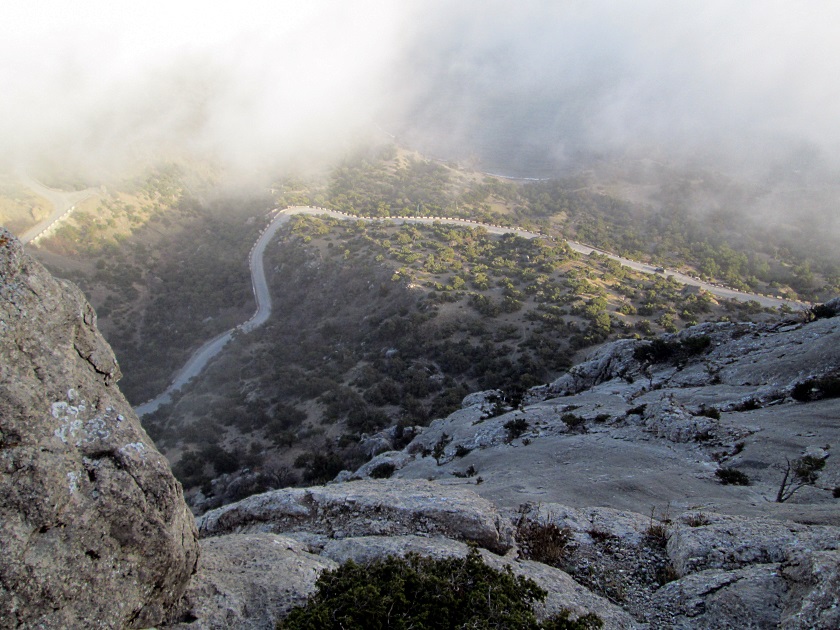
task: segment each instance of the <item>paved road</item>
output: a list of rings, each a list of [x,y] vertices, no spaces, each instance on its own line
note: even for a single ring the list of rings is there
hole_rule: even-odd
[[[51,215],[20,235],[19,240],[25,244],[33,241],[42,236],[59,221],[67,216],[75,209],[75,205],[88,198],[98,194],[98,189],[90,188],[80,191],[64,191],[47,187],[21,171],[16,174],[21,182],[38,195],[46,199],[52,204],[54,209]]]
[[[193,378],[200,374],[212,358],[219,354],[237,330],[247,334],[267,321],[271,313],[271,300],[264,269],[263,256],[266,247],[278,229],[289,220],[292,212],[286,210],[279,213],[263,231],[251,250],[249,257],[249,263],[252,279],[252,285],[257,307],[253,316],[246,322],[215,337],[196,350],[187,362],[176,374],[167,389],[155,398],[134,408],[139,417],[153,412],[163,405],[171,402],[173,394]]]
[[[791,308],[806,308],[811,306],[803,302],[771,296],[743,292],[733,289],[712,284],[676,271],[657,271],[657,267],[647,264],[620,257],[611,253],[569,240],[568,244],[573,250],[586,255],[596,252],[618,262],[624,266],[644,273],[655,274],[670,277],[682,284],[698,287],[716,296],[743,302],[754,301],[764,307],[775,308],[785,305]]]
[[[792,308],[806,308],[811,305],[799,301],[758,294],[743,292],[709,283],[676,271],[658,271],[660,268],[644,263],[624,258],[603,250],[571,240],[565,241],[573,251],[586,255],[596,252],[616,261],[622,265],[640,272],[670,277],[682,284],[698,287],[716,296],[743,302],[754,301],[765,307],[776,308],[785,305]],[[403,223],[408,222],[426,224],[440,223],[456,225],[471,225],[480,226],[495,234],[513,233],[524,238],[546,238],[542,234],[522,229],[486,224],[471,220],[458,218],[396,217],[388,219],[395,223]],[[340,218],[360,218],[354,216],[321,208],[301,207],[287,208],[287,212],[295,214],[325,214]],[[363,220],[377,220],[377,218],[367,218]]]
[[[360,217],[318,207],[296,206],[280,211],[274,211],[276,215],[254,244],[249,255],[249,263],[257,308],[253,316],[246,322],[215,337],[196,350],[184,366],[177,373],[167,389],[157,397],[135,408],[136,415],[143,416],[156,410],[162,405],[171,402],[172,394],[203,371],[208,362],[222,351],[235,332],[249,333],[267,321],[271,313],[271,299],[265,274],[263,260],[264,250],[279,228],[289,220],[292,215],[301,214],[316,216],[325,215],[337,218],[370,221],[384,220],[382,217]],[[739,292],[731,289],[716,286],[677,272],[666,272],[680,283],[699,287],[717,296],[744,301],[754,300],[763,306],[776,307],[786,304],[794,308],[806,305],[790,300]],[[394,217],[387,219],[397,224],[406,223],[431,224],[438,223],[481,227],[494,234],[514,234],[529,239],[545,237],[538,233],[522,229],[480,223],[472,220],[447,217],[441,218],[419,217]],[[566,241],[574,251],[587,255],[596,252],[607,256],[625,266],[644,273],[665,275],[653,266],[628,259],[573,241]]]
[[[136,414],[140,417],[156,410],[162,405],[170,403],[173,394],[201,372],[210,360],[218,354],[231,338],[235,329],[230,329],[207,342],[198,349],[176,375],[166,390],[155,398],[134,408]]]
[[[244,333],[250,332],[267,321],[271,313],[271,298],[265,274],[263,259],[265,249],[279,228],[289,220],[292,213],[286,210],[278,213],[278,215],[263,232],[252,249],[249,256],[249,264],[252,276],[252,285],[257,307],[255,314],[246,322],[239,327]]]

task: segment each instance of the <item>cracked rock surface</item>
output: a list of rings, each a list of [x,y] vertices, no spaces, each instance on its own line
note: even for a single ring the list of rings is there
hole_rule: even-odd
[[[761,516],[840,526],[840,509],[832,491],[840,486],[840,457],[829,456],[816,484],[801,488],[789,502],[774,502],[787,462],[822,448],[822,458],[840,445],[840,397],[823,397],[803,402],[793,394],[814,379],[840,380],[840,316],[814,320],[763,324],[721,322],[702,324],[655,341],[627,339],[605,344],[555,382],[529,391],[518,408],[500,406],[492,409],[488,398],[499,393],[473,394],[465,399],[463,408],[423,429],[402,451],[383,452],[344,479],[366,478],[384,462],[393,465],[392,479],[434,479],[445,485],[468,485],[501,507],[514,508],[527,501],[560,504],[578,507],[605,507],[642,513],[667,508],[679,511],[695,508],[741,516]],[[745,474],[750,485],[723,485],[717,475],[724,468]]]
[[[241,628],[273,630],[277,620],[286,616],[293,607],[302,605],[315,589],[315,580],[323,570],[337,568],[337,564],[329,559],[308,553],[303,543],[287,537],[264,533],[243,535],[236,534],[205,539],[201,543],[201,568],[190,583],[184,597],[172,612],[170,624],[165,628]]]
[[[456,540],[471,541],[498,553],[504,553],[513,547],[513,534],[511,525],[498,511],[493,503],[464,488],[447,487],[421,480],[384,481],[366,480],[307,488],[292,488],[270,491],[206,513],[198,522],[202,537],[231,533],[265,531],[289,533],[300,532],[332,538],[342,538],[373,535],[388,536],[413,534],[442,535]]]
[[[112,351],[97,330],[95,313],[75,285],[57,280],[27,254],[12,235],[0,227],[0,404],[0,627],[147,627],[160,622],[165,612],[182,594],[199,558],[195,523],[183,500],[182,489],[115,384],[121,375]]]

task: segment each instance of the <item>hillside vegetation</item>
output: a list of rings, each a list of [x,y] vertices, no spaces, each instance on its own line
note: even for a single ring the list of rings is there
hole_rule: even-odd
[[[99,312],[101,325],[121,361],[125,394],[135,405],[159,393],[197,345],[244,320],[254,310],[246,257],[271,206],[294,204],[321,205],[352,214],[384,218],[377,222],[295,217],[265,253],[276,311],[265,327],[235,340],[213,364],[169,406],[144,419],[147,428],[173,463],[180,478],[204,507],[268,487],[328,480],[340,470],[360,465],[384,445],[397,446],[411,439],[415,427],[452,412],[470,390],[499,389],[499,410],[516,405],[524,389],[555,379],[586,349],[613,338],[673,332],[697,322],[768,317],[757,304],[721,302],[660,275],[637,274],[598,254],[582,257],[565,246],[565,237],[737,286],[810,297],[835,290],[836,268],[815,249],[809,258],[771,238],[759,242],[725,212],[715,215],[732,229],[698,217],[687,208],[703,184],[680,182],[648,194],[645,202],[622,200],[583,178],[559,181],[515,182],[456,169],[391,146],[349,157],[325,178],[283,178],[273,185],[274,198],[194,197],[193,175],[171,164],[108,190],[96,208],[79,211],[39,250],[44,261],[82,286]],[[493,235],[479,227],[400,224],[384,217],[417,215],[470,217],[488,223],[526,227],[547,236],[537,239]]]
[[[210,480],[246,467],[253,472],[244,486],[237,482],[232,497],[270,485],[324,482],[341,470],[359,465],[381,447],[381,439],[370,436],[389,427],[391,445],[412,439],[415,425],[424,425],[459,408],[462,397],[472,390],[499,389],[499,409],[516,404],[525,389],[554,379],[570,366],[577,351],[619,336],[647,336],[703,321],[767,315],[750,304],[720,303],[661,276],[634,273],[599,254],[583,257],[555,241],[491,235],[481,228],[358,222],[295,216],[266,253],[266,267],[270,269],[274,314],[265,327],[236,339],[195,384],[176,397],[176,402],[145,418],[147,427],[163,450],[178,461],[175,470],[187,487],[204,487],[204,495],[217,494]]]

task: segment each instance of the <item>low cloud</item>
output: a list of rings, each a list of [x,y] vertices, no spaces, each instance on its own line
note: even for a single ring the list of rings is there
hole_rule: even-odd
[[[380,0],[340,6],[322,0],[313,2],[185,3],[135,3],[127,15],[120,12],[126,2],[86,2],[83,16],[67,2],[47,1],[53,10],[4,7],[0,11],[15,36],[0,44],[0,84],[5,86],[0,109],[0,139],[9,154],[22,163],[47,156],[50,161],[67,160],[82,168],[108,170],[138,160],[175,155],[210,157],[226,167],[245,172],[321,157],[341,149],[371,123],[385,92],[384,78],[404,12]]]
[[[616,153],[727,156],[732,165],[766,157],[768,149],[799,150],[805,145],[835,158],[840,151],[840,123],[832,111],[840,96],[840,5],[830,2],[718,2],[677,3],[652,0],[637,2],[510,2],[457,2],[457,9],[429,13],[404,64],[405,73],[415,70],[415,88],[408,102],[416,124],[403,127],[415,137],[453,148],[498,142],[523,155],[530,153],[562,161],[582,153]]]
[[[0,8],[6,36],[0,44],[0,138],[6,158],[24,162],[46,157],[88,169],[113,169],[129,162],[176,154],[206,156],[243,173],[270,170],[333,156],[378,125],[443,158],[476,155],[483,164],[549,170],[588,154],[703,156],[740,167],[805,155],[812,161],[840,156],[840,126],[833,108],[840,99],[840,5],[834,2],[763,1],[674,3],[657,0],[630,2],[527,0],[517,3],[489,0],[391,2],[366,0],[349,3],[273,1],[197,3],[46,0],[34,4],[11,0]]]

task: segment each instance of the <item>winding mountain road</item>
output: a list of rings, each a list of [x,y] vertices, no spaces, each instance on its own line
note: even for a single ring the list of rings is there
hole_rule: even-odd
[[[265,248],[279,228],[290,219],[293,213],[288,209],[277,213],[277,215],[261,233],[250,252],[249,259],[253,290],[257,306],[255,313],[248,321],[218,335],[204,344],[193,353],[187,362],[177,373],[166,390],[152,400],[135,407],[135,412],[141,417],[156,410],[162,405],[171,403],[173,393],[203,371],[209,361],[221,352],[237,330],[247,334],[267,321],[271,313],[271,299],[264,268],[263,259]]]
[[[785,305],[792,308],[809,307],[806,303],[778,297],[744,292],[703,281],[697,278],[675,271],[661,271],[662,268],[618,256],[609,252],[571,240],[565,241],[572,250],[585,255],[595,252],[605,256],[627,267],[640,272],[671,277],[679,283],[697,287],[719,297],[745,302],[754,301],[764,307],[775,308]],[[491,233],[498,234],[512,233],[527,239],[540,238],[548,238],[543,234],[519,228],[487,224],[468,219],[445,217],[359,217],[322,208],[300,207],[293,207],[286,210],[291,214],[323,214],[344,219],[360,219],[369,221],[388,220],[397,223],[410,223],[431,224],[438,223],[482,227]]]
[[[282,225],[289,221],[292,215],[329,216],[346,220],[378,221],[388,220],[394,223],[443,224],[482,227],[492,234],[515,234],[526,239],[545,238],[542,234],[518,228],[487,224],[467,219],[447,217],[361,217],[319,207],[296,206],[273,211],[276,215],[260,235],[249,253],[249,263],[257,308],[254,314],[248,321],[213,338],[196,350],[184,366],[179,370],[166,390],[151,400],[134,408],[139,417],[157,410],[160,406],[171,402],[173,393],[202,372],[211,359],[218,355],[236,332],[249,333],[266,322],[271,315],[271,299],[264,268],[263,259],[265,248]],[[667,276],[672,277],[680,283],[698,287],[720,297],[742,301],[754,301],[763,306],[776,307],[787,305],[793,308],[807,306],[802,303],[775,297],[740,292],[733,289],[717,286],[678,272],[667,272]],[[650,265],[617,256],[605,251],[567,239],[570,249],[585,255],[597,252],[630,268],[644,273],[666,275]]]
[[[53,211],[49,216],[21,234],[18,239],[23,243],[36,242],[41,237],[45,236],[61,219],[65,218],[75,209],[75,205],[88,198],[98,194],[98,189],[90,188],[80,191],[65,191],[48,187],[20,171],[16,174],[20,181],[37,195],[46,199],[53,205]]]

